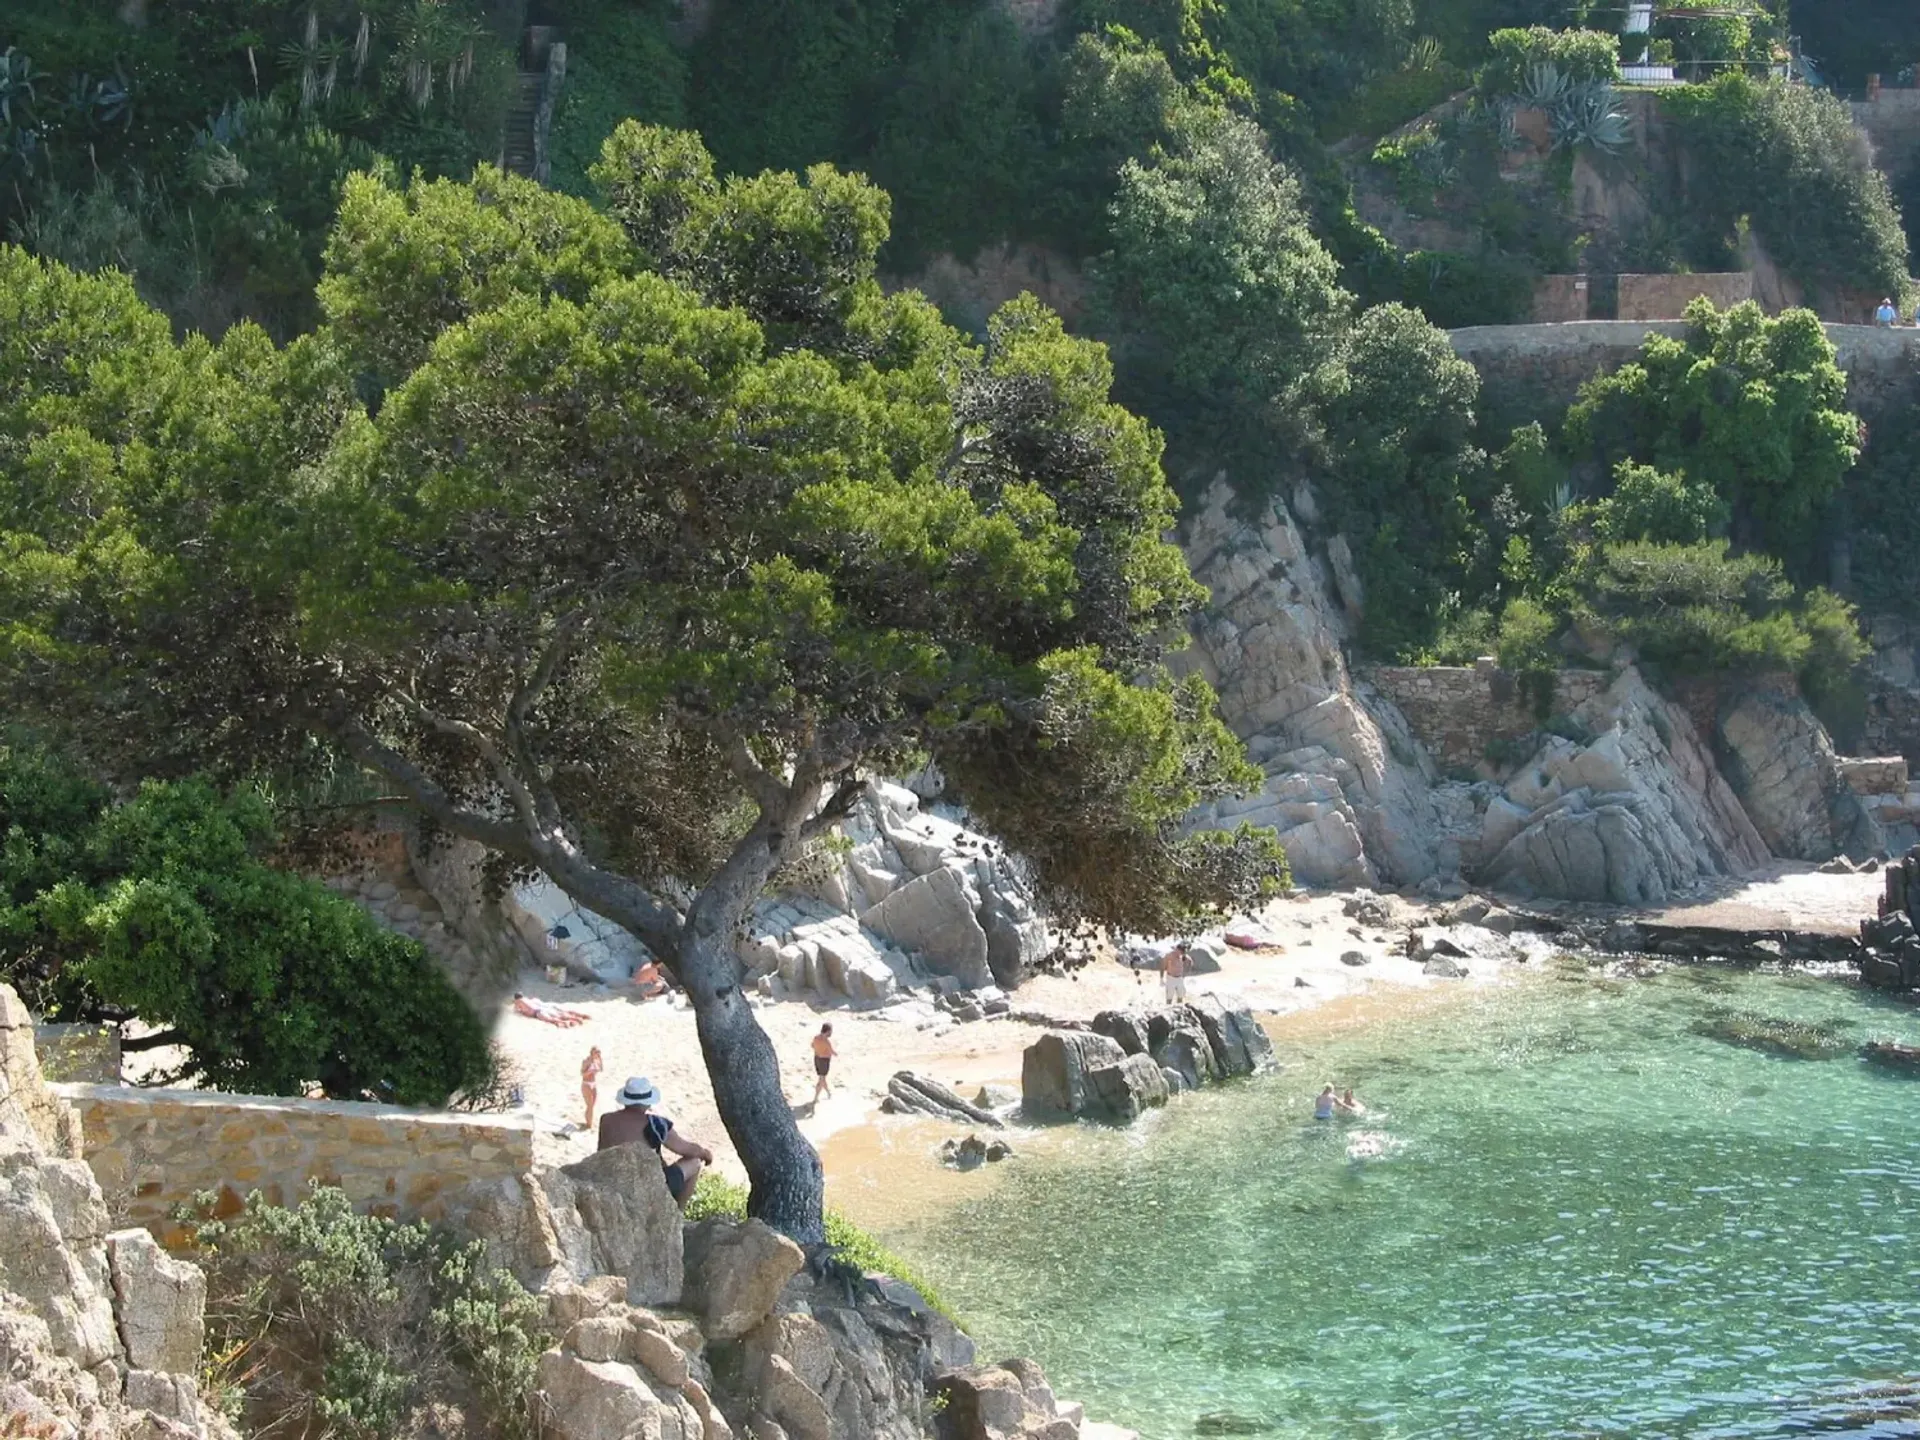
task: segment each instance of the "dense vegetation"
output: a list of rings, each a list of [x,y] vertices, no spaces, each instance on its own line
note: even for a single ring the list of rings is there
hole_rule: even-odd
[[[793,1122],[771,1045],[740,993],[733,937],[765,885],[849,812],[872,772],[931,757],[976,816],[1024,855],[1056,921],[1165,933],[1207,909],[1257,901],[1287,877],[1271,832],[1184,834],[1189,809],[1256,778],[1200,678],[1176,679],[1163,662],[1202,592],[1166,535],[1176,516],[1154,432],[1111,400],[1108,356],[1028,297],[1004,305],[977,347],[912,292],[885,294],[873,271],[888,229],[885,194],[830,167],[721,179],[696,136],[625,122],[595,168],[604,210],[484,166],[470,183],[350,177],[328,255],[323,328],[282,348],[253,326],[179,342],[119,277],[91,278],[0,248],[0,542],[10,555],[0,670],[9,706],[100,766],[297,775],[325,759],[366,768],[431,824],[535,871],[643,940],[690,996],[721,1116],[753,1182],[753,1212],[808,1241],[821,1236],[820,1164]]]
[[[317,1186],[293,1208],[274,1206],[256,1191],[238,1215],[213,1219],[212,1197],[192,1216],[197,1259],[207,1275],[206,1394],[246,1434],[317,1434],[362,1440],[454,1430],[477,1440],[535,1440],[545,1429],[534,1381],[539,1355],[553,1341],[544,1300],[529,1294],[510,1274],[489,1264],[484,1243],[460,1241],[444,1230],[357,1212],[342,1190]]]
[[[491,1068],[485,1035],[478,1019],[418,943],[383,930],[358,906],[268,863],[274,840],[269,808],[245,790],[224,798],[203,782],[149,782],[118,804],[108,790],[31,749],[0,749],[0,975],[51,1020],[139,1017],[163,1028],[149,1041],[185,1047],[183,1077],[250,1094],[301,1094],[316,1084],[330,1097],[435,1104],[485,1084]]]
[[[173,779],[99,815],[164,808],[194,834],[231,826],[258,870],[263,836],[243,801],[195,785],[363,766],[440,826],[550,875],[692,976],[725,1116],[755,1181],[754,1208],[809,1237],[820,1230],[817,1174],[765,1072],[765,1041],[730,989],[724,940],[748,895],[828,824],[862,768],[936,755],[982,818],[1022,846],[1061,916],[1156,929],[1284,874],[1270,846],[1180,841],[1178,816],[1250,777],[1200,685],[1175,685],[1158,660],[1198,593],[1162,533],[1222,476],[1242,506],[1311,483],[1327,530],[1346,535],[1367,599],[1359,646],[1381,657],[1501,656],[1523,672],[1632,651],[1669,670],[1793,670],[1829,689],[1859,654],[1850,612],[1822,589],[1817,538],[1841,516],[1908,516],[1920,443],[1896,433],[1853,474],[1860,436],[1812,319],[1709,314],[1544,424],[1504,433],[1484,423],[1478,379],[1436,326],[1520,319],[1544,271],[1727,266],[1753,238],[1818,300],[1908,289],[1900,214],[1832,97],[1766,79],[1792,26],[1838,2],[1699,5],[1622,44],[1613,7],[1578,0],[1062,0],[1050,28],[990,0],[731,0],[689,16],[669,0],[339,2],[27,0],[0,17],[0,225],[20,247],[0,254],[0,675],[45,735],[98,775]],[[1596,237],[1574,210],[1575,176],[1630,164],[1635,124],[1620,62],[1680,63],[1698,81],[1658,101],[1690,164],[1654,181],[1645,221]],[[954,320],[878,279],[1019,244],[1086,287],[1077,337],[1033,300]],[[523,21],[559,24],[572,52],[547,191],[494,170]],[[96,998],[185,1030],[186,959],[113,968],[111,896],[137,872],[91,873],[84,976]],[[244,1073],[425,1095],[466,1061],[419,1082],[384,1040],[329,1080],[310,1037],[298,1059],[247,1057]],[[315,901],[316,970],[404,960]],[[250,900],[278,925],[311,899],[259,871]],[[666,876],[710,887],[685,916],[669,915],[639,888]],[[1865,544],[1859,572],[1878,594],[1898,589],[1898,549]]]

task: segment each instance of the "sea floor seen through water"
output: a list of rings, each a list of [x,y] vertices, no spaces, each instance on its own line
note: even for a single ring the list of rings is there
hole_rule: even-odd
[[[935,1277],[990,1357],[1025,1353],[1041,1361],[1058,1390],[1153,1440],[1222,1433],[1337,1440],[1402,1438],[1920,1436],[1920,1306],[1920,1081],[1864,1063],[1853,1047],[1873,1037],[1920,1043],[1920,1012],[1830,980],[1690,966],[1627,982],[1564,964],[1550,974],[1320,1041],[1282,1043],[1283,1074],[1184,1098],[1127,1132],[1084,1128],[1040,1159],[1015,1161],[981,1197],[880,1227],[891,1242]],[[1815,1026],[1835,1058],[1790,1059],[1706,1034],[1748,1016]],[[1326,1080],[1354,1085],[1372,1113],[1340,1124],[1310,1120],[1310,1095]]]

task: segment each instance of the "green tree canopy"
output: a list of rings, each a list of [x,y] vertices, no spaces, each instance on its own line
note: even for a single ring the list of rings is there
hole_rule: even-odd
[[[107,789],[31,750],[0,749],[0,973],[44,1012],[62,1020],[138,1017],[164,1027],[139,1045],[174,1044],[187,1049],[183,1074],[232,1091],[297,1095],[317,1083],[332,1097],[436,1105],[487,1080],[491,1067],[485,1033],[477,1017],[419,943],[384,930],[356,905],[311,882],[268,865],[275,833],[267,805],[251,792],[223,798],[204,782],[148,782],[126,803],[114,803]]]
[[[1208,905],[1250,901],[1285,875],[1272,835],[1184,836],[1187,810],[1257,779],[1198,681],[1175,682],[1161,662],[1200,592],[1165,533],[1175,515],[1153,432],[1109,400],[1109,363],[1031,299],[1007,305],[976,349],[914,294],[883,295],[873,259],[888,230],[886,196],[829,168],[720,180],[694,138],[625,124],[597,167],[607,213],[486,170],[470,185],[350,180],[321,298],[329,324],[283,351],[249,328],[176,346],[120,281],[74,276],[0,251],[0,545],[8,547],[6,678],[19,701],[102,742],[101,714],[138,759],[290,768],[336,754],[376,772],[436,826],[478,842],[626,926],[672,967],[690,995],[721,1115],[752,1179],[754,1213],[808,1241],[820,1237],[820,1167],[783,1098],[774,1052],[741,993],[735,933],[766,882],[845,815],[873,771],[930,755],[981,821],[1028,857],[1057,919],[1163,931]]]
[[[1846,409],[1846,380],[1817,316],[1800,309],[1770,320],[1751,301],[1723,312],[1702,298],[1688,307],[1685,339],[1650,334],[1637,361],[1587,383],[1567,416],[1566,439],[1577,458],[1598,462],[1609,475],[1621,461],[1634,461],[1706,486],[1733,510],[1736,530],[1778,555],[1796,555],[1803,547],[1815,509],[1831,496],[1858,455],[1859,423]]]

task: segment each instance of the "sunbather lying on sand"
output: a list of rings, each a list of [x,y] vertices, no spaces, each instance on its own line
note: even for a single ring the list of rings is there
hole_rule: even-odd
[[[570,1028],[585,1022],[589,1017],[585,1012],[567,1008],[539,998],[530,998],[516,991],[513,998],[513,1009],[516,1013],[564,1028]]]

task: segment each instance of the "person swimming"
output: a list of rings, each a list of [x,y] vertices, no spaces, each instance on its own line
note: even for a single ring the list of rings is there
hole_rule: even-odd
[[[1354,1090],[1350,1087],[1336,1101],[1337,1108],[1343,1113],[1355,1115],[1362,1115],[1367,1113],[1367,1107],[1355,1097]]]
[[[1332,1119],[1339,1101],[1334,1087],[1330,1082],[1315,1098],[1313,1115],[1316,1120],[1325,1120]]]

